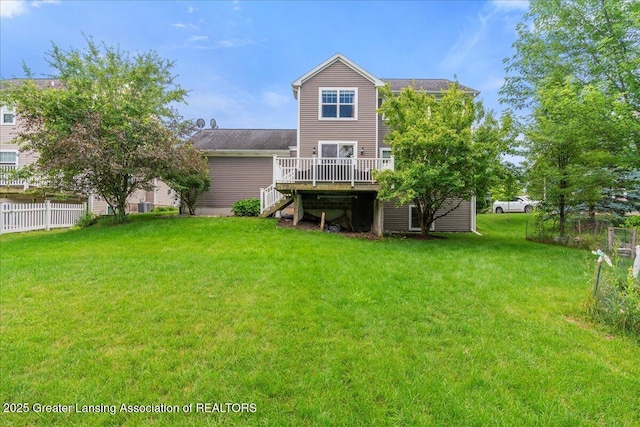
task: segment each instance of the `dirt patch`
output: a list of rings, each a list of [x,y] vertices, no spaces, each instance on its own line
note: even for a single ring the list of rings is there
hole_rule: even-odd
[[[294,228],[299,230],[321,232],[319,223],[305,220],[297,222],[299,223],[295,226],[293,224],[293,220],[288,218],[280,218],[278,222],[278,227],[289,228]],[[336,234],[342,235],[346,237],[363,239],[370,240],[379,240],[382,238],[371,232],[353,232],[347,231],[343,229]]]
[[[352,232],[342,229],[337,234],[352,238],[357,238],[369,240],[380,240],[384,238],[419,240],[427,240],[446,239],[446,237],[433,235],[422,236],[418,233],[386,233],[381,237],[372,232]],[[321,232],[319,222],[317,222],[306,220],[299,221],[295,227],[291,218],[280,218],[278,222],[278,227],[289,228],[293,228],[301,230]]]

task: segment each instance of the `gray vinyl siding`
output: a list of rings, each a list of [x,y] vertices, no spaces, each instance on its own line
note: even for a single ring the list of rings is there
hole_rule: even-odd
[[[435,232],[464,232],[471,231],[471,206],[469,201],[463,201],[459,207],[445,216],[435,221]],[[393,202],[384,202],[384,231],[404,232],[409,231],[409,205],[404,205],[396,208]],[[444,207],[438,213],[443,212]]]
[[[462,201],[461,205],[444,217],[436,220],[435,231],[450,232],[471,231],[471,206],[469,201]]]
[[[409,228],[409,207],[405,205],[397,208],[394,202],[384,202],[384,231],[406,232]]]
[[[18,145],[13,141],[19,134],[21,132],[25,130],[18,116],[16,116],[16,124],[11,125],[7,124],[6,125],[0,124],[0,151],[17,151],[18,157],[18,167],[25,166],[36,162],[38,158],[38,153],[31,151],[20,151]]]
[[[384,139],[384,138],[389,132],[389,128],[387,125],[383,124],[382,116],[380,115],[378,119],[378,134],[379,148],[388,147],[388,145]]]
[[[340,61],[337,61],[308,80],[303,84],[299,94],[299,107],[300,115],[299,120],[300,148],[299,157],[312,157],[312,147],[318,147],[318,141],[358,141],[358,158],[377,158],[376,148],[377,92],[373,83]],[[357,87],[357,120],[318,120],[320,87],[329,87],[336,88],[343,87],[347,88]],[[359,150],[364,147],[364,155],[360,156]]]
[[[264,188],[272,184],[273,159],[269,157],[209,157],[208,162],[212,183],[209,191],[202,196],[198,206],[206,208],[230,208],[237,200],[260,197],[260,188]]]

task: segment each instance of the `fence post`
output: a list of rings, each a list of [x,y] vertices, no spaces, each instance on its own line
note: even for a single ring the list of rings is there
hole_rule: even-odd
[[[5,207],[5,202],[0,202],[0,233],[1,235],[4,231],[5,226],[4,221],[5,213],[4,215]]]
[[[45,229],[46,231],[50,231],[51,221],[51,209],[50,202],[49,200],[45,200]]]
[[[608,227],[607,231],[608,233],[608,249],[610,253],[613,250],[614,246],[614,228],[612,227]]]

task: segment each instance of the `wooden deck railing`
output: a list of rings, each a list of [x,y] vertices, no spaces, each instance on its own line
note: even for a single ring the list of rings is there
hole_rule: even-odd
[[[352,187],[357,183],[375,183],[372,171],[389,169],[393,170],[394,166],[393,156],[389,158],[320,158],[316,157],[304,158],[274,157],[274,183],[311,183],[315,186],[317,182],[350,183]]]

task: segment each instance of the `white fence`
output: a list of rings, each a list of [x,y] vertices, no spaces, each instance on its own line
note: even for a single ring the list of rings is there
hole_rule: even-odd
[[[72,204],[52,203],[48,200],[43,203],[12,203],[0,202],[0,234],[37,230],[49,230],[53,228],[62,228],[74,226],[87,210],[87,203],[79,204]]]

